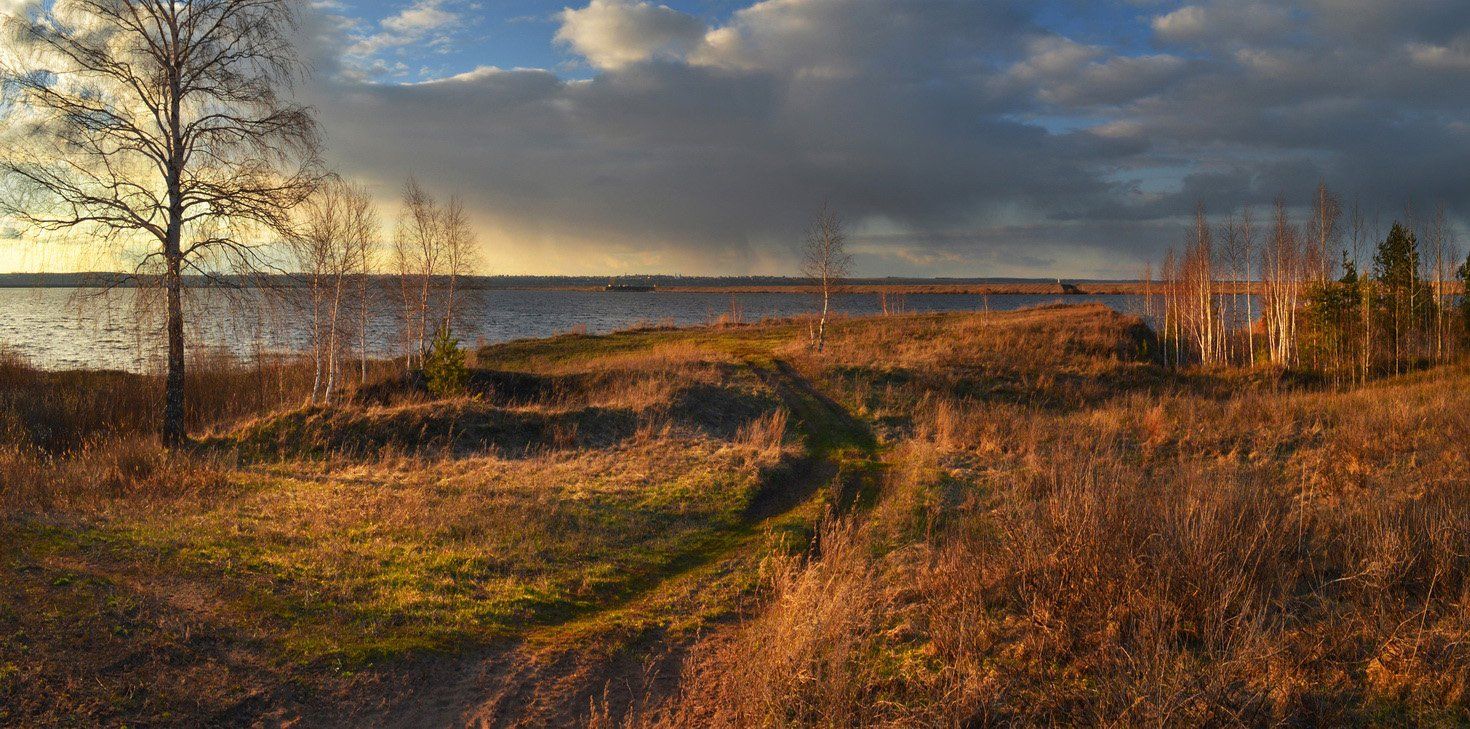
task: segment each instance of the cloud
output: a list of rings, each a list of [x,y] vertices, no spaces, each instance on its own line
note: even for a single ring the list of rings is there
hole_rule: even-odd
[[[654,58],[678,58],[699,42],[706,31],[704,24],[696,18],[665,6],[634,0],[593,0],[584,9],[565,9],[559,16],[561,25],[555,36],[556,41],[565,45],[598,68],[616,68]]]
[[[38,5],[37,0],[0,0],[0,19],[8,15],[19,16],[23,15]]]
[[[987,2],[959,2],[955,0],[886,0],[858,3],[841,0],[767,0],[736,11],[725,25],[711,30],[692,55],[693,62],[727,68],[767,70],[802,77],[866,77],[874,79],[954,77],[979,71],[985,63],[984,55],[1008,52],[1035,29],[1021,8],[1023,3],[1006,0]]]
[[[416,0],[412,4],[381,20],[375,32],[355,34],[352,43],[343,52],[344,60],[359,73],[375,75],[390,74],[405,75],[409,67],[401,61],[391,61],[382,57],[384,52],[422,44],[441,45],[450,43],[450,33],[462,20],[461,14],[447,9],[445,0]],[[319,6],[328,13],[339,13],[335,6]],[[332,15],[339,23],[343,16]]]
[[[1129,3],[1126,14],[1142,41],[1124,46],[1096,36],[1076,37],[1048,24],[1038,2],[947,0],[768,0],[747,5],[714,24],[651,2],[595,0],[557,15],[556,40],[595,70],[589,79],[568,79],[551,70],[481,67],[421,84],[368,83],[350,73],[320,73],[311,92],[337,163],[353,176],[374,181],[387,201],[410,172],[443,194],[459,194],[475,214],[493,271],[613,273],[645,267],[694,273],[790,272],[801,229],[822,200],[835,204],[849,223],[863,273],[1132,276],[1176,238],[1198,198],[1217,214],[1243,205],[1265,205],[1283,191],[1301,201],[1319,178],[1387,213],[1407,200],[1470,204],[1470,74],[1464,73],[1470,15],[1436,0],[1406,0],[1407,10],[1365,0],[1211,1],[1186,5]],[[404,12],[378,31],[427,38],[444,31],[431,14]],[[328,24],[317,40],[351,56],[365,36]],[[1374,28],[1342,17],[1354,11],[1372,17]]]
[[[1083,45],[1062,37],[1044,36],[1029,42],[1024,58],[1010,67],[1001,83],[1034,95],[1035,99],[1044,103],[1073,108],[1125,103],[1146,94],[1157,93],[1186,72],[1189,63],[1184,59],[1171,54],[1153,54],[1133,56],[1117,55],[1100,46]]]
[[[1448,46],[1421,42],[1410,42],[1407,47],[1409,55],[1414,64],[1424,68],[1445,71],[1470,71],[1470,36],[1463,36]]]
[[[1151,23],[1153,31],[1165,42],[1195,45],[1209,45],[1228,46],[1260,43],[1286,37],[1295,31],[1299,19],[1295,17],[1290,3],[1231,0],[1213,0],[1207,3],[1185,6],[1154,18]]]

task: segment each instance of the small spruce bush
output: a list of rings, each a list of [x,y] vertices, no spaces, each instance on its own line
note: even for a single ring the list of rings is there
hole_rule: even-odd
[[[441,327],[432,341],[424,359],[423,370],[428,390],[435,397],[448,397],[460,394],[464,391],[468,378],[465,353],[459,346],[459,340],[452,337],[447,327]]]

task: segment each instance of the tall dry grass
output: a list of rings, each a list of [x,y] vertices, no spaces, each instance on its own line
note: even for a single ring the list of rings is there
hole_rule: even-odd
[[[220,484],[222,471],[211,456],[197,453],[168,455],[156,441],[163,390],[160,376],[101,370],[46,371],[35,367],[16,352],[0,350],[0,515],[107,499],[186,494],[208,490]],[[311,387],[310,365],[289,357],[262,358],[248,362],[217,352],[201,352],[192,356],[186,382],[186,419],[195,432],[301,402]]]
[[[15,514],[62,509],[93,508],[114,499],[141,500],[201,495],[216,491],[226,483],[227,465],[216,458],[201,454],[169,454],[152,436],[120,435],[89,442],[62,454],[55,454],[34,448],[9,444],[0,445],[0,518]]]
[[[1470,705],[1470,519],[1470,372],[1443,369],[1347,392],[1292,391],[1242,380],[1225,396],[1210,381],[1164,381],[1152,394],[1125,388],[1087,404],[1070,399],[994,397],[930,390],[885,395],[887,409],[903,411],[912,422],[892,449],[883,500],[859,521],[828,525],[819,554],[773,562],[766,607],[739,628],[702,645],[686,663],[677,694],[648,704],[625,721],[631,726],[1354,725],[1456,724]],[[929,354],[916,347],[908,356],[922,380]],[[1062,387],[1061,378],[1032,386]]]
[[[163,392],[162,376],[109,370],[46,371],[32,366],[24,357],[12,351],[0,350],[0,441],[17,445],[30,445],[55,454],[79,448],[101,436],[145,434],[158,430]],[[186,378],[186,419],[194,431],[300,402],[311,389],[310,364],[289,356],[264,357],[248,361],[218,351],[205,351],[192,355]]]
[[[739,426],[736,433],[735,442],[749,448],[758,454],[768,454],[778,452],[783,448],[788,428],[789,412],[783,407],[779,407],[765,415],[758,416]]]
[[[703,644],[686,663],[682,693],[671,703],[631,718],[627,724],[664,727],[711,726],[856,726],[872,720],[871,701],[875,687],[883,684],[887,667],[869,659],[883,649],[885,619],[894,609],[891,592],[873,589],[881,582],[875,565],[863,557],[864,544],[851,523],[833,523],[824,532],[822,557],[807,563],[801,555],[770,557],[765,566],[770,608],[728,640]]]

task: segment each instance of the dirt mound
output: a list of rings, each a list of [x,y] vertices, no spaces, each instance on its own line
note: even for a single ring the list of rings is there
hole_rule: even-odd
[[[456,400],[386,407],[313,407],[287,413],[247,425],[233,438],[244,450],[264,455],[316,455],[337,454],[365,456],[391,449],[409,453],[448,453],[456,455],[493,451],[506,455],[524,455],[548,450],[607,447],[635,435],[639,418],[633,410],[596,407],[557,412],[501,408],[477,400]]]
[[[739,388],[694,384],[674,390],[668,402],[646,409],[615,406],[554,407],[507,407],[481,398],[409,402],[383,406],[353,404],[310,407],[251,422],[221,441],[240,447],[245,453],[266,456],[372,455],[386,450],[419,454],[438,453],[460,456],[493,451],[511,458],[555,450],[605,448],[634,437],[642,425],[670,425],[675,432],[724,439],[734,438],[747,423],[775,411],[778,401],[766,393]],[[518,392],[524,396],[534,387],[558,385],[534,382]],[[382,390],[368,398],[382,397]]]
[[[668,418],[676,424],[688,426],[713,437],[727,439],[735,437],[742,427],[754,420],[775,411],[778,403],[774,396],[764,391],[700,384],[694,384],[679,389],[674,393],[668,406]]]
[[[474,369],[469,372],[466,390],[484,400],[502,405],[527,405],[551,402],[575,394],[587,392],[592,386],[591,377],[585,374],[547,375],[508,371]],[[354,404],[366,406],[388,406],[429,399],[427,385],[421,373],[413,372],[374,382],[353,392],[351,400]]]

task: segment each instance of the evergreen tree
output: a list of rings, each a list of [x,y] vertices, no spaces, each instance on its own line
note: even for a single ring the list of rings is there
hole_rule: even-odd
[[[1307,293],[1305,309],[1302,314],[1305,325],[1300,345],[1313,355],[1312,359],[1336,375],[1344,375],[1356,360],[1356,345],[1360,328],[1356,312],[1361,303],[1362,285],[1355,264],[1345,251],[1342,257],[1343,276],[1338,280],[1314,285]]]
[[[1342,255],[1342,266],[1345,273],[1339,281],[1356,290],[1358,285],[1358,275],[1355,263],[1345,250]]]
[[[1388,236],[1378,247],[1374,260],[1376,278],[1389,292],[1398,291],[1408,292],[1419,277],[1420,260],[1416,235],[1399,223],[1395,221]]]
[[[463,393],[468,379],[465,353],[459,346],[459,340],[451,336],[448,326],[440,326],[424,357],[423,372],[428,390],[433,396],[441,398],[452,397]]]
[[[1417,237],[1413,231],[1395,221],[1388,236],[1379,246],[1374,258],[1376,279],[1382,291],[1379,309],[1380,329],[1387,338],[1394,371],[1400,371],[1403,365],[1413,359],[1417,350],[1416,332],[1420,332],[1434,315],[1435,307],[1433,292],[1429,284],[1420,276],[1420,260]]]
[[[1459,301],[1462,323],[1466,331],[1467,337],[1470,337],[1470,254],[1467,255],[1466,261],[1458,269],[1457,275],[1462,285]]]

